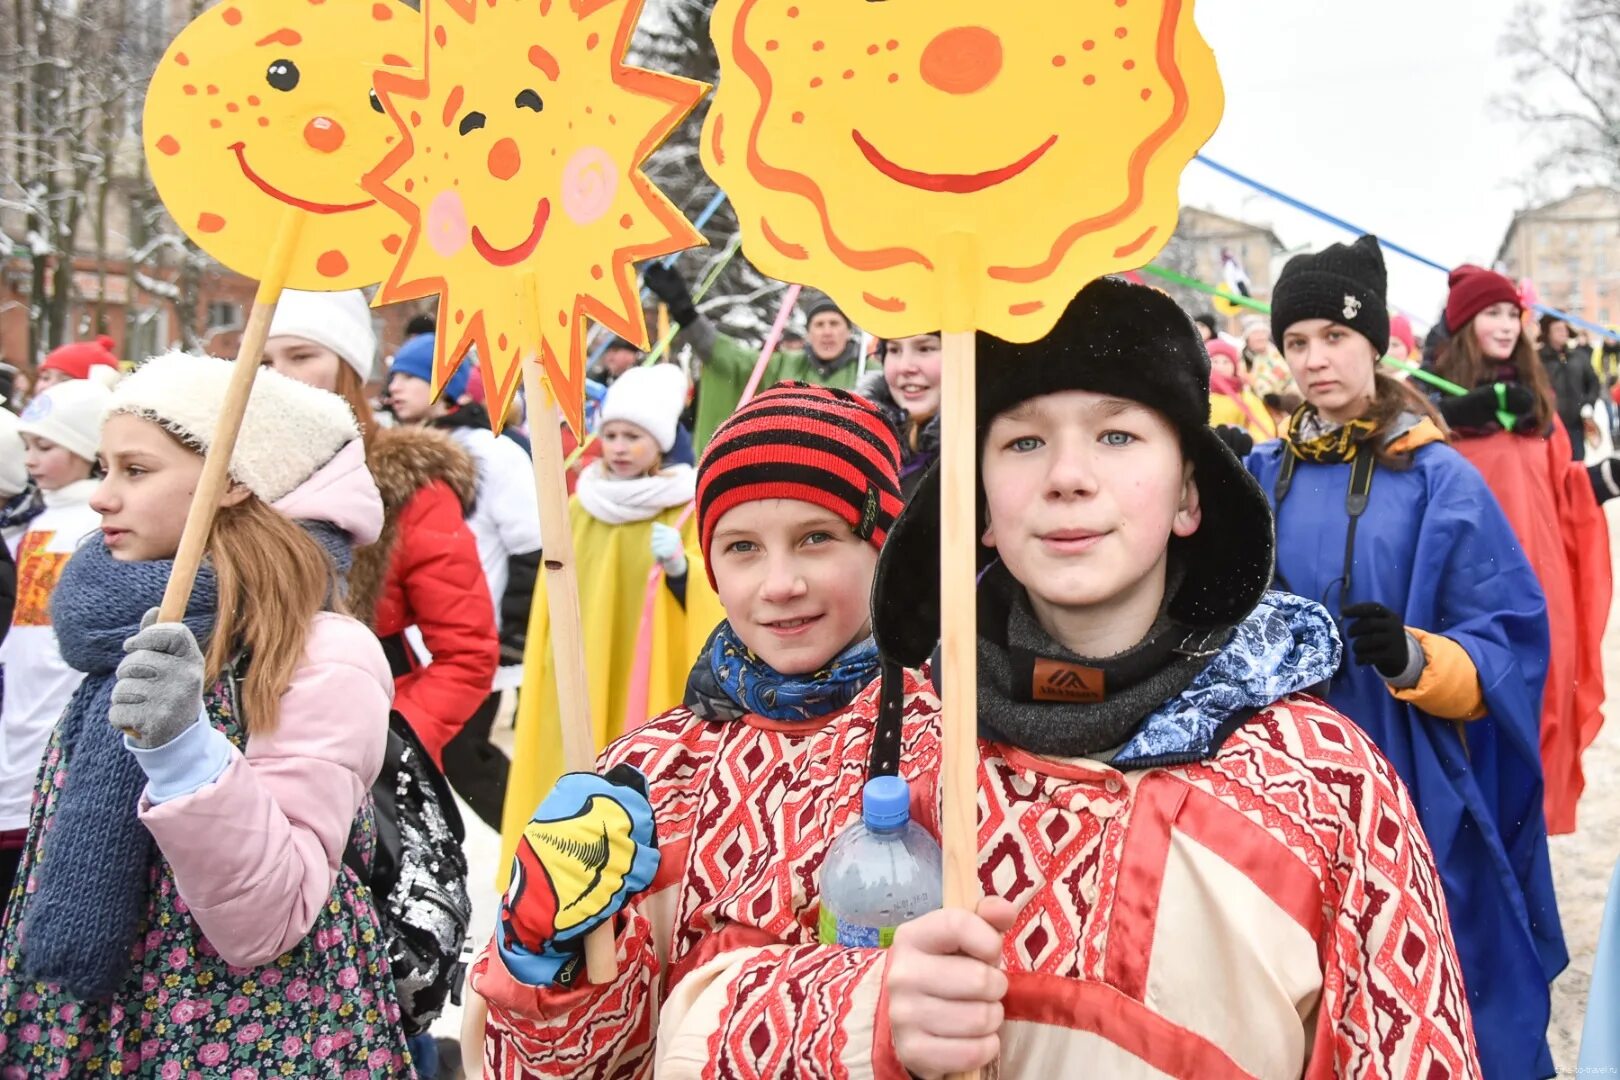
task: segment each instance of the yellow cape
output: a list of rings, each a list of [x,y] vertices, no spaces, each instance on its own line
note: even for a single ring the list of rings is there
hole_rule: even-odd
[[[598,752],[625,732],[647,593],[647,583],[655,562],[651,553],[651,521],[616,525],[604,524],[584,510],[576,497],[570,504],[593,735]],[[564,771],[546,586],[543,577],[534,594],[525,655],[525,679],[519,701],[512,762],[504,808],[498,888],[504,889],[518,839],[540,801]],[[684,508],[672,508],[652,520],[681,529],[689,565],[685,611],[660,579],[654,596],[646,712],[631,718],[631,727],[680,703],[692,665],[723,613],[710,586],[699,547],[694,514],[681,524]]]

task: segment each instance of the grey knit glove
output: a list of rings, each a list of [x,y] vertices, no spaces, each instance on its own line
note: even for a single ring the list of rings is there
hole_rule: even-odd
[[[135,747],[153,750],[173,740],[197,722],[203,706],[203,686],[205,679],[205,659],[191,631],[181,623],[156,623],[156,608],[143,619],[143,629],[124,643],[125,658],[119,665],[108,718],[113,727],[124,732]]]

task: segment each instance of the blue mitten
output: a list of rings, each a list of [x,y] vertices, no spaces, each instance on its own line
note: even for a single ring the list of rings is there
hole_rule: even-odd
[[[540,805],[519,840],[508,891],[502,902],[496,942],[506,967],[518,979],[532,986],[571,986],[580,973],[584,936],[619,912],[630,899],[649,888],[661,862],[645,778],[631,766],[620,765],[603,777],[587,773],[566,773]]]

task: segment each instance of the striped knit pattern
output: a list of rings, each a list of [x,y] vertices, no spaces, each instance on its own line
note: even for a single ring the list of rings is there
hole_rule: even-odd
[[[873,404],[843,390],[790,382],[776,385],[752,398],[717,430],[699,465],[696,498],[701,549],[706,559],[716,525],[730,509],[748,501],[786,499],[808,502],[840,516],[859,537],[880,548],[903,505],[898,476],[900,453],[898,437],[891,423]]]

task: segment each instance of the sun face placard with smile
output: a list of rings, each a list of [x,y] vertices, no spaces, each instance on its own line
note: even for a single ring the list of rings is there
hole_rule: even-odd
[[[143,121],[146,155],[155,185],[171,215],[191,239],[221,263],[250,276],[259,277],[288,209],[307,213],[286,285],[305,290],[340,290],[375,284],[384,276],[404,237],[396,217],[361,188],[361,176],[378,162],[397,135],[371,88],[376,70],[409,68],[408,54],[420,47],[420,17],[399,0],[332,0],[326,3],[288,3],[284,0],[228,0],[201,13],[171,44],[149,83]]]
[[[766,273],[825,289],[861,326],[891,338],[944,326],[942,274],[949,234],[967,234],[974,242],[974,321],[979,328],[1016,342],[1044,337],[1080,286],[1099,275],[1142,265],[1168,240],[1177,222],[1179,174],[1219,124],[1223,97],[1213,55],[1193,23],[1193,0],[1032,0],[1010,5],[968,0],[718,0],[711,23],[723,73],[701,146],[705,165],[739,210],[748,257]]]
[[[624,338],[646,345],[647,331],[633,263],[704,243],[702,237],[642,173],[640,166],[700,100],[706,86],[623,63],[643,0],[425,0],[426,60],[420,77],[383,73],[376,88],[403,138],[365,182],[366,189],[405,218],[407,233],[401,255],[379,294],[379,303],[440,294],[434,390],[447,380],[470,348],[476,348],[494,416],[502,416],[521,380],[521,360],[537,351],[570,425],[581,431],[587,320],[597,321]],[[539,300],[538,326],[527,298],[530,274]]]

